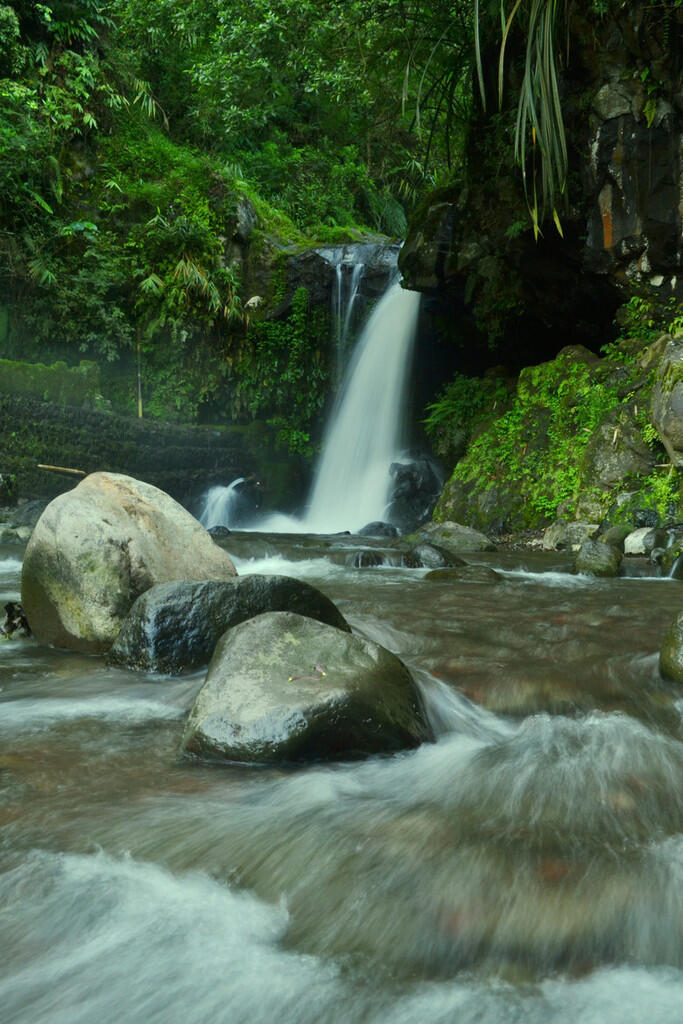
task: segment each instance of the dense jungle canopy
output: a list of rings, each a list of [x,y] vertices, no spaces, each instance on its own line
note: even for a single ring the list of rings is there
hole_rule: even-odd
[[[141,345],[151,389],[150,414],[194,419],[199,408],[233,380],[231,413],[260,411],[263,362],[301,343],[301,365],[290,367],[294,384],[309,356],[300,324],[305,311],[278,332],[271,324],[249,324],[239,265],[225,256],[225,240],[238,203],[245,197],[259,218],[251,249],[258,257],[276,236],[279,244],[346,241],[374,232],[400,238],[418,202],[434,188],[469,179],[476,188],[483,168],[468,161],[472,138],[490,137],[501,175],[514,176],[526,201],[525,221],[561,226],[568,173],[560,78],[574,5],[552,0],[453,0],[447,3],[422,0],[55,0],[46,3],[12,0],[0,4],[0,280],[4,299],[0,327],[4,356],[28,360],[86,355],[112,367],[108,393],[117,398],[115,368]],[[315,387],[285,424],[290,433],[306,422],[323,398]],[[619,0],[592,0],[579,6],[595,28]],[[681,2],[669,0],[648,5],[660,21]],[[133,402],[125,387],[120,404]]]

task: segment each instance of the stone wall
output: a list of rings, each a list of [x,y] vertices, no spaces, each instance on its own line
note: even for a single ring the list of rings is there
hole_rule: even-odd
[[[0,475],[3,481],[2,501],[41,497],[50,498],[74,486],[74,477],[38,469],[40,463],[83,470],[87,473],[100,470],[124,473],[156,485],[190,507],[195,506],[201,493],[211,484],[227,484],[239,476],[255,475],[263,482],[263,500],[277,507],[289,507],[298,500],[307,483],[303,463],[288,456],[273,452],[267,430],[262,424],[220,429],[178,426],[39,401],[31,398],[0,393]]]

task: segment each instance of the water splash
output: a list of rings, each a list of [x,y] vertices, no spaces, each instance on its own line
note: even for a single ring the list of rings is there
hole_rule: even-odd
[[[204,505],[198,521],[207,529],[217,526],[231,527],[236,525],[236,519],[241,503],[238,487],[245,482],[245,477],[238,477],[227,486],[215,486],[209,489],[204,498]]]

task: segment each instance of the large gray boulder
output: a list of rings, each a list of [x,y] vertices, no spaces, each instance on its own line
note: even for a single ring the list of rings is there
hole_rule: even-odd
[[[180,579],[190,580],[231,579],[237,573],[229,557],[215,544],[201,525],[182,506],[156,487],[123,475],[100,472],[86,477],[78,486],[53,500],[39,519],[26,550],[22,575],[22,603],[37,641],[76,650],[101,652],[110,648],[134,600],[155,584]]]
[[[669,341],[657,370],[655,385],[653,390],[651,411],[652,421],[659,434],[673,465],[679,468],[683,466],[683,335]]]
[[[660,673],[667,679],[683,684],[683,612],[680,612],[665,637],[660,653]]]
[[[307,616],[347,632],[351,629],[334,604],[322,593],[307,583],[282,576],[246,576],[229,581],[175,582],[156,585],[148,590],[135,601],[109,653],[110,663],[126,667],[173,674],[209,663],[218,639],[226,630],[248,619],[270,611],[288,611]]]
[[[206,679],[188,719],[182,743],[183,752],[209,760],[266,763],[353,758],[411,748],[434,738],[418,691],[407,669],[396,656],[370,641],[292,613],[274,612],[255,617],[227,631],[218,642]]]

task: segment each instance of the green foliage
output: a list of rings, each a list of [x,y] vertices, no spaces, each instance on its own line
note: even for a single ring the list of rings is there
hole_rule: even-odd
[[[471,443],[466,456],[456,467],[452,479],[476,484],[477,492],[513,485],[523,498],[528,525],[533,526],[555,514],[558,504],[575,499],[582,456],[591,434],[607,412],[620,402],[616,387],[604,375],[598,379],[587,363],[562,355],[551,362],[524,370],[520,376],[516,394],[509,409]]]
[[[321,342],[329,336],[329,323],[320,310],[312,310],[309,305],[309,296],[306,288],[299,288],[294,294],[290,315],[283,321],[265,321],[249,324],[249,344],[239,362],[235,376],[235,412],[247,411],[252,417],[267,415],[269,423],[278,430],[276,439],[280,445],[304,454],[313,453],[310,430],[324,403],[328,372],[322,360]]]
[[[427,416],[423,421],[436,455],[447,458],[458,453],[471,434],[474,427],[483,416],[499,416],[509,402],[509,393],[504,381],[498,377],[470,378],[457,373],[432,404],[427,406]]]

